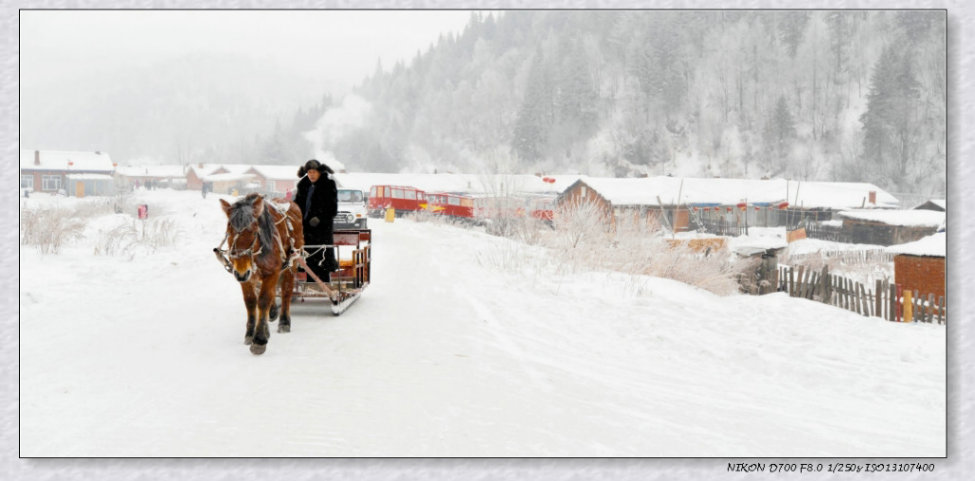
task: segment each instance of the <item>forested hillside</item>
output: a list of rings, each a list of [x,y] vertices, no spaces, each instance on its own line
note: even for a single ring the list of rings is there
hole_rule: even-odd
[[[473,15],[464,33],[445,37],[407,64],[380,66],[355,92],[369,103],[368,115],[339,136],[316,131],[308,139],[333,154],[353,171],[453,171],[578,172],[595,175],[630,176],[663,174],[759,178],[765,176],[797,179],[871,181],[891,191],[944,195],[946,156],[946,13],[942,11],[519,11]]]

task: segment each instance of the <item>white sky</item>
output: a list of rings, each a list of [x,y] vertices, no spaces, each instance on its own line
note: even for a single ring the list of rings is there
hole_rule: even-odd
[[[441,33],[462,31],[472,12],[468,10],[357,10],[353,11],[301,10],[104,10],[53,10],[33,11],[25,10],[20,15],[20,40],[23,81],[28,82],[31,72],[46,76],[63,68],[108,66],[128,61],[146,61],[175,54],[204,52],[252,54],[259,58],[276,57],[293,65],[295,72],[346,85],[354,84],[373,71],[379,57],[387,70],[398,60],[410,61],[418,51],[426,51]]]

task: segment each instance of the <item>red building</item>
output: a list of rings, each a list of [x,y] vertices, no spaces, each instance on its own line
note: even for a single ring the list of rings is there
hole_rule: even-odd
[[[888,252],[895,254],[894,260],[895,282],[900,285],[906,290],[917,290],[920,295],[926,298],[927,294],[934,294],[936,300],[940,296],[945,296],[946,286],[946,232],[940,232],[913,242],[891,246],[887,248]]]

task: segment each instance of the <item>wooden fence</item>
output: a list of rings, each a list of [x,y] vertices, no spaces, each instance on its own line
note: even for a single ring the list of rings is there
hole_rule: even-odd
[[[789,255],[788,259],[785,263],[792,264],[804,264],[810,261],[816,260],[820,260],[824,261],[837,259],[846,265],[864,265],[878,263],[893,263],[894,254],[886,252],[882,249],[859,249],[857,250],[831,250]]]
[[[800,297],[821,302],[852,311],[865,316],[879,317],[894,322],[921,322],[945,324],[947,316],[944,296],[935,297],[933,293],[923,294],[916,290],[903,290],[900,285],[877,280],[875,286],[864,286],[863,284],[841,276],[830,274],[827,266],[818,271],[804,266],[795,267],[779,266],[778,279],[778,291],[787,292],[792,297]]]
[[[837,242],[850,243],[854,242],[851,234],[843,230],[842,227],[830,227],[815,223],[809,223],[805,226],[807,237],[810,238]]]

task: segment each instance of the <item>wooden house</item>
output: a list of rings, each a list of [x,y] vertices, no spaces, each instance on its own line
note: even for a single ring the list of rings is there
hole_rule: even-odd
[[[258,190],[263,193],[276,197],[286,197],[289,193],[294,194],[299,178],[297,174],[299,167],[287,165],[256,165],[247,170],[245,173],[253,175],[255,181],[259,186]]]
[[[839,212],[838,216],[843,220],[842,230],[847,237],[848,242],[859,244],[868,244],[888,246],[915,241],[935,233],[945,223],[945,213],[941,212],[925,210],[887,210],[860,209]]]
[[[246,191],[259,191],[260,185],[255,182],[256,176],[247,172],[254,166],[243,164],[201,164],[190,165],[186,172],[186,189],[193,190],[201,190],[204,184],[208,184],[208,190],[212,192],[231,194],[236,191],[240,194]]]
[[[595,205],[603,214],[610,226],[617,225],[626,219],[651,223],[659,222],[679,232],[688,230],[690,216],[687,208],[665,210],[658,199],[660,190],[655,188],[649,178],[607,178],[581,177],[564,190],[558,197],[556,202],[562,208],[587,204]]]
[[[184,189],[187,187],[187,168],[180,165],[141,165],[137,166],[118,166],[116,169],[116,175],[127,187],[144,186],[151,184],[161,188]]]
[[[913,208],[916,210],[929,210],[942,212],[946,212],[946,199],[931,199]]]

